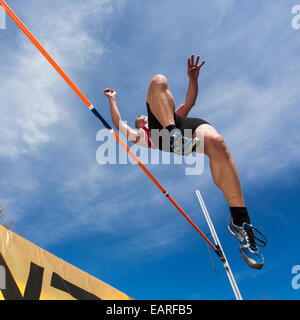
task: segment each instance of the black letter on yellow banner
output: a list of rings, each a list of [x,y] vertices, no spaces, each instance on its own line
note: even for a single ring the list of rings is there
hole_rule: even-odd
[[[88,292],[81,288],[67,281],[61,277],[57,274],[53,272],[51,282],[51,286],[59,290],[65,291],[73,297],[78,300],[101,300],[100,298],[93,294]]]
[[[3,257],[0,252],[0,264],[5,268],[6,272],[6,289],[1,290],[5,300],[39,300],[41,292],[44,268],[41,267],[33,263],[31,263],[29,276],[27,282],[24,294],[24,298],[22,295]]]

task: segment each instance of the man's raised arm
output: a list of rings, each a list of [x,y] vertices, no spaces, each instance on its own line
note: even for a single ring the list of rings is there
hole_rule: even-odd
[[[114,125],[123,135],[127,137],[127,139],[135,143],[137,143],[139,139],[139,137],[137,131],[132,128],[122,121],[122,119],[117,105],[116,98],[117,92],[111,89],[106,89],[105,88],[104,93],[108,98],[110,103],[110,108],[112,121]]]
[[[205,64],[205,61],[201,61],[203,62],[198,66],[200,56],[197,57],[196,63],[194,63],[194,55],[192,55],[188,60],[188,69],[187,73],[189,78],[189,85],[185,100],[185,102],[177,109],[176,114],[184,117],[188,117],[187,116],[194,105],[195,105],[198,93],[198,78],[201,67]]]

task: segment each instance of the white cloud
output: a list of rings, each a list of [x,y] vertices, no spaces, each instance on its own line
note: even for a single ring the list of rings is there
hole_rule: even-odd
[[[10,58],[10,64],[6,68],[6,72],[1,73],[0,77],[1,83],[0,91],[1,103],[0,133],[1,157],[13,157],[31,152],[51,139],[49,128],[61,120],[71,119],[63,105],[65,98],[70,92],[58,75],[25,36],[22,32],[18,35],[19,43],[18,50]],[[95,22],[97,27],[101,28],[102,20],[106,15],[110,15],[122,5],[123,1],[118,1],[114,4],[110,4],[107,0],[79,1],[70,6],[68,2],[57,1],[47,8],[46,16],[36,15],[42,2],[33,2],[32,11],[27,3],[25,23],[42,44],[62,67],[71,70],[81,69],[96,58],[100,58],[103,52],[103,45],[100,40],[95,40],[86,26]]]
[[[79,123],[75,103],[81,103],[56,72],[25,36],[22,32],[18,30],[11,33],[15,38],[13,44],[17,38],[17,49],[8,49],[14,45],[8,40],[3,45],[7,50],[2,52],[0,83],[0,103],[1,107],[0,128],[0,157],[2,161],[1,198],[6,200],[9,213],[18,221],[31,213],[26,211],[42,197],[44,184],[56,178],[56,182],[58,186],[67,180],[78,167],[75,162],[69,167],[61,168],[68,165],[61,160],[68,147],[71,153],[68,157],[80,157],[90,153],[90,163],[95,164],[95,153],[85,136],[80,130],[85,131]],[[26,2],[26,7],[19,7],[15,4],[13,8],[27,26],[63,69],[68,73],[75,83],[79,81],[80,75],[72,74],[75,70],[82,72],[86,66],[100,59],[103,53],[103,45],[105,36],[95,39],[93,28],[88,28],[93,24],[103,31],[104,19],[122,9],[123,0],[112,3],[106,0],[94,0],[89,2],[79,1],[70,5],[69,1],[53,1],[49,7],[47,3],[38,1]],[[76,141],[76,156],[70,143]],[[37,168],[44,165],[40,172]],[[54,143],[58,148],[54,151]],[[2,61],[7,61],[5,67]],[[57,172],[63,173],[58,177]],[[89,168],[89,163],[84,165]]]

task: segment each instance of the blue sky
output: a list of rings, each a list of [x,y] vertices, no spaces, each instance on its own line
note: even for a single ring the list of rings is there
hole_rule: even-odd
[[[213,184],[206,158],[204,174],[197,176],[185,176],[185,166],[147,165],[149,169],[204,232],[209,232],[194,191],[201,190],[244,299],[300,299],[300,291],[292,288],[292,266],[300,264],[298,227],[300,222],[298,204],[300,186],[299,99],[300,66],[299,61],[300,31],[292,28],[292,8],[298,1],[281,1],[193,0],[187,1],[63,0],[47,2],[39,0],[6,0],[10,6],[103,115],[111,123],[107,99],[102,92],[109,86],[117,91],[119,107],[124,120],[133,125],[135,116],[144,112],[148,84],[155,73],[167,75],[177,106],[183,102],[187,89],[186,58],[194,52],[207,60],[199,79],[199,97],[191,115],[203,118],[213,124],[224,137],[237,164],[247,205],[254,225],[270,240],[264,251],[266,266],[260,271],[250,269],[240,257],[237,241],[228,233],[229,209],[221,193]],[[7,30],[0,30],[0,109],[0,201],[6,211],[6,219],[14,221],[14,231],[47,250],[137,299],[234,299],[233,294],[221,264],[216,260],[218,275],[213,270],[205,243],[176,210],[160,193],[136,165],[99,165],[95,159],[99,144],[95,137],[101,125],[7,16]]]

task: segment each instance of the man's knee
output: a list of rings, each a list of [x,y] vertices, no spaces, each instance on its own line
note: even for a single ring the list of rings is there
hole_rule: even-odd
[[[224,157],[227,159],[229,159],[230,154],[226,144],[223,137],[220,134],[216,133],[217,134],[210,135],[205,137],[205,150],[207,155],[210,156],[219,156]]]
[[[151,81],[150,86],[151,89],[164,89],[168,88],[168,82],[167,78],[163,75],[162,74],[158,74],[154,76]]]

